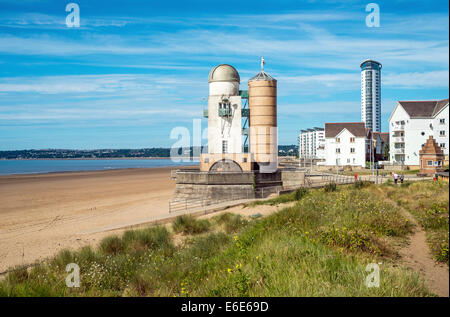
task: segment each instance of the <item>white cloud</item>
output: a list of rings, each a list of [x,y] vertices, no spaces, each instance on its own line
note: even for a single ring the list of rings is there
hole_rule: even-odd
[[[449,88],[449,72],[445,70],[440,71],[420,72],[394,73],[389,73],[382,76],[382,81],[383,86],[387,86],[393,88],[405,88],[409,89],[414,88]]]

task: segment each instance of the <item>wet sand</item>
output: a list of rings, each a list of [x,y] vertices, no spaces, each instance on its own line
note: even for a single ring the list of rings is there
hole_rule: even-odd
[[[170,177],[170,171],[178,167],[169,167],[165,168],[130,169],[101,171],[0,176],[0,273],[13,266],[32,263],[37,260],[41,260],[53,255],[66,248],[75,249],[88,244],[94,245],[105,236],[112,234],[109,229],[152,220],[153,218],[168,214],[168,205],[175,188],[175,182]]]

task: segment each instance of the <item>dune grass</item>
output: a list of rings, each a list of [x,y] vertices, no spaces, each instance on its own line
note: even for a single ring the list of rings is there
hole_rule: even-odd
[[[127,231],[121,236],[109,237],[103,240],[97,249],[86,247],[76,251],[64,251],[48,262],[36,266],[30,270],[23,269],[12,272],[0,285],[0,296],[276,296],[432,296],[417,274],[403,268],[396,263],[397,251],[392,239],[404,239],[413,227],[401,213],[398,204],[383,201],[382,197],[392,190],[403,190],[399,187],[365,185],[361,186],[338,186],[335,191],[328,192],[318,189],[289,194],[278,197],[275,201],[295,201],[294,205],[264,218],[251,219],[228,213],[215,216],[206,221],[186,217],[180,218],[173,223],[173,232],[183,232],[184,243],[174,245],[172,232],[167,227],[153,227],[145,229]],[[81,272],[81,284],[79,288],[69,288],[65,286],[66,265],[73,262],[79,265]],[[367,288],[365,281],[367,276],[366,265],[373,262],[380,263],[380,287]],[[194,230],[197,226],[208,229]]]
[[[205,220],[198,220],[193,217],[189,215],[181,215],[174,220],[173,224],[173,228],[176,233],[180,233],[181,232],[185,234],[196,234],[205,232],[209,230],[211,224],[210,224],[208,220],[204,219]]]

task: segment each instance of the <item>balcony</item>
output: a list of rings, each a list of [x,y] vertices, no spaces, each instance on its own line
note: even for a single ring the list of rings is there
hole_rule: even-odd
[[[393,138],[393,142],[396,143],[402,143],[406,142],[404,140],[404,136],[394,136]]]
[[[221,117],[226,117],[224,116],[228,117],[232,116],[232,109],[230,108],[219,108],[218,111],[218,115]]]
[[[405,125],[398,124],[400,125],[395,124],[392,128],[393,131],[404,131]]]
[[[405,149],[403,148],[394,148],[393,151],[394,154],[403,154],[404,156],[405,152]]]

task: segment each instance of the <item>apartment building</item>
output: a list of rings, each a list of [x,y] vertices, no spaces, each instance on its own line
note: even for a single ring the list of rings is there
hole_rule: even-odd
[[[365,123],[365,127],[374,132],[381,132],[381,72],[382,66],[379,62],[372,60],[366,60],[360,64],[361,72],[361,121]]]
[[[365,122],[352,122],[348,123],[325,123],[325,166],[356,166],[365,167],[366,157],[368,145],[367,137],[371,130],[365,129]]]
[[[449,99],[426,101],[399,101],[393,111],[389,119],[390,157],[391,163],[403,164],[415,167],[419,167],[419,152],[426,141],[431,135],[443,151],[446,158],[448,159],[448,154],[449,142],[448,138],[449,134]]]
[[[302,130],[299,135],[299,159],[325,159],[325,153],[324,149],[325,145],[325,133],[323,128],[315,127],[310,129]]]

